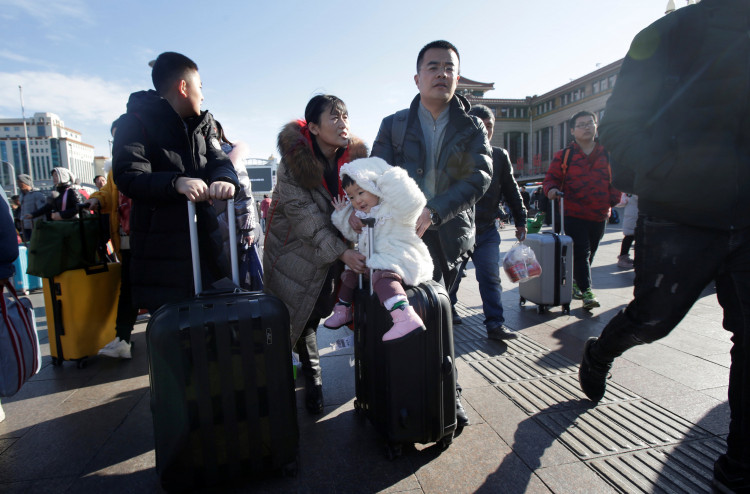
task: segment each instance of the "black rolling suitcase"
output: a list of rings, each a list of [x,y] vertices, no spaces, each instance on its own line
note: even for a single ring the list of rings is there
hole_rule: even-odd
[[[431,280],[415,287],[408,287],[406,291],[409,302],[425,323],[426,331],[417,330],[399,339],[383,343],[382,336],[392,325],[392,319],[369,286],[355,291],[354,312],[356,411],[364,414],[386,440],[386,455],[390,458],[400,456],[403,444],[423,444],[436,442],[442,450],[451,444],[456,427],[456,378],[452,329],[451,306],[447,292],[443,286]],[[372,239],[373,225],[370,221],[368,228]]]
[[[190,300],[164,305],[152,315],[146,330],[153,420],[156,446],[156,470],[166,490],[181,490],[233,482],[241,477],[262,475],[274,471],[295,475],[299,437],[292,371],[288,310],[278,298],[258,292],[235,291],[219,293],[202,293],[197,248],[194,204],[189,202],[193,267],[197,295]],[[236,251],[231,260],[236,264]]]

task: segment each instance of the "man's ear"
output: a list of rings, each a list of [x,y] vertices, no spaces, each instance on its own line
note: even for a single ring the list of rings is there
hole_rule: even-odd
[[[419,74],[415,74],[414,77],[414,79],[415,85],[419,86],[419,81],[418,83],[419,78]]]
[[[188,97],[187,88],[188,83],[185,79],[181,79],[175,84],[177,84],[177,88],[178,94],[179,94],[183,97]]]

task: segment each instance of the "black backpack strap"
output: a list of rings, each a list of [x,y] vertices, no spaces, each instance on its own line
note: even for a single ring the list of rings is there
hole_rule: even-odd
[[[392,146],[394,153],[394,161],[396,161],[396,157],[402,154],[408,118],[409,109],[404,109],[395,113],[392,120],[391,137]]]

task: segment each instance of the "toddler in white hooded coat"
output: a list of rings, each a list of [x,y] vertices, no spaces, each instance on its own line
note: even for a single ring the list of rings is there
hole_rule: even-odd
[[[376,218],[372,257],[367,259],[367,266],[373,270],[373,287],[380,301],[391,314],[394,325],[383,337],[383,341],[396,339],[424,326],[421,319],[409,304],[402,284],[416,285],[432,278],[433,264],[426,246],[416,233],[416,222],[426,203],[425,197],[414,180],[410,178],[404,169],[390,166],[381,158],[362,158],[343,165],[340,170],[342,185],[348,196],[349,203],[338,197],[333,203],[336,210],[332,215],[332,222],[348,240],[359,243],[359,251],[367,255],[367,228],[359,236],[350,226],[348,220],[353,210],[359,218]],[[358,276],[353,271],[345,270],[339,295],[339,303],[335,306],[333,315],[324,322],[324,326],[335,329],[351,322],[351,303]]]

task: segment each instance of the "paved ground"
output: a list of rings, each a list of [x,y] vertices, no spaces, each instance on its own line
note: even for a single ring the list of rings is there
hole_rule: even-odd
[[[483,329],[480,299],[472,265],[458,295],[465,323],[455,329],[456,358],[467,411],[472,422],[442,455],[433,447],[419,445],[394,461],[386,461],[373,428],[354,413],[353,352],[349,349],[334,350],[328,345],[348,332],[319,330],[326,406],[323,416],[310,417],[302,405],[302,389],[298,388],[301,459],[297,478],[271,478],[226,492],[501,492],[505,493],[688,492],[710,492],[712,462],[722,449],[728,428],[727,390],[730,342],[721,325],[721,312],[712,289],[708,290],[670,337],[654,344],[633,349],[614,365],[608,393],[599,405],[592,408],[577,387],[577,368],[584,339],[599,334],[605,323],[630,300],[633,272],[616,269],[615,263],[622,235],[617,224],[608,229],[593,267],[594,286],[603,306],[589,314],[575,301],[570,316],[563,316],[558,308],[539,316],[533,306],[519,307],[518,287],[505,280],[504,302],[508,326],[519,331],[522,337],[506,345],[485,339]],[[144,333],[146,324],[139,324],[134,335],[135,348],[132,362],[93,357],[83,370],[68,362],[60,368],[51,366],[42,297],[32,293],[45,354],[43,370],[14,397],[2,400],[8,418],[0,426],[0,493],[79,492],[100,493],[161,492],[154,468],[154,450]],[[512,229],[502,229],[504,253],[513,244]]]

